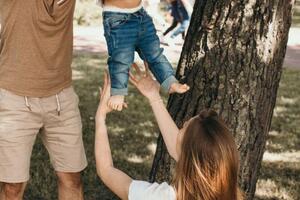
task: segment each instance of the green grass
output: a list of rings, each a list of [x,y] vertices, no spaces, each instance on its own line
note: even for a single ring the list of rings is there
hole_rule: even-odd
[[[121,113],[112,113],[107,120],[109,128],[109,132],[113,155],[116,166],[125,171],[133,177],[137,179],[147,180],[153,157],[153,149],[155,146],[158,129],[149,106],[143,97],[137,93],[137,91],[130,87],[130,94],[127,99],[130,108]],[[108,200],[117,199],[99,180],[96,175],[94,156],[93,150],[94,146],[94,117],[98,102],[98,86],[102,84],[102,77],[106,60],[106,57],[92,54],[82,54],[74,56],[74,86],[80,98],[80,106],[83,124],[84,135],[84,139],[89,165],[83,174],[85,200]],[[268,138],[267,151],[276,155],[285,152],[291,152],[300,151],[299,146],[300,138],[300,83],[299,79],[300,75],[300,71],[284,70],[279,92],[275,115],[272,126],[272,130],[273,134]],[[300,166],[299,162],[264,162],[261,171],[261,178],[258,184],[258,192],[257,199],[285,199],[290,200],[300,199],[299,189],[300,187]],[[25,199],[32,200],[52,200],[57,199],[56,179],[53,170],[50,165],[47,153],[41,143],[39,138],[33,152],[31,171],[32,178],[26,191]]]
[[[257,187],[257,192],[260,199],[268,199],[277,200],[281,199],[290,200],[296,200],[300,199],[300,78],[300,71],[286,69],[283,74],[278,94],[276,107],[274,111],[274,116],[272,121],[272,125],[269,137],[267,143],[266,149],[276,161],[269,161],[268,156],[262,164],[261,175]]]
[[[298,0],[297,0],[296,5],[295,3],[293,18],[292,27],[300,27],[300,1]]]

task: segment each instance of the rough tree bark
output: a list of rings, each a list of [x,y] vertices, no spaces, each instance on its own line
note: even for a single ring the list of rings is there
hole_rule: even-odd
[[[246,199],[253,199],[258,175],[275,104],[277,91],[282,71],[282,67],[287,45],[288,34],[291,23],[293,0],[242,0],[238,1],[224,0],[196,0],[191,23],[177,70],[177,77],[191,86],[191,91],[184,95],[174,95],[170,97],[168,104],[169,111],[179,127],[187,120],[205,108],[212,108],[219,112],[229,125],[235,137],[240,153],[240,185],[246,195]],[[162,137],[159,137],[157,150],[150,177],[151,181],[171,180],[172,162],[163,143]]]

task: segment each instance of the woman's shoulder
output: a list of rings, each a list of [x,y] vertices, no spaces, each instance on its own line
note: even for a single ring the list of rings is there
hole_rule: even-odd
[[[129,200],[176,200],[176,196],[174,188],[168,184],[169,183],[164,182],[160,184],[156,183],[151,183],[143,181],[133,181],[130,186],[129,191]]]

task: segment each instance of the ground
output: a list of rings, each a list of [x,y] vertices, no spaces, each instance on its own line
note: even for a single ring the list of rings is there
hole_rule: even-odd
[[[289,200],[296,200],[300,199],[300,107],[300,38],[300,21],[298,8],[290,34],[290,37],[282,80],[280,86],[277,103],[274,113],[273,121],[262,166],[260,178],[257,187],[257,199],[274,200],[284,199]],[[73,66],[74,87],[80,98],[80,107],[83,121],[84,139],[89,165],[83,174],[85,200],[112,200],[117,199],[101,182],[96,175],[93,150],[94,136],[94,117],[98,102],[98,86],[102,84],[102,77],[107,58],[106,47],[100,26],[96,27],[75,27],[75,52]],[[128,173],[136,179],[147,180],[153,157],[158,131],[153,115],[147,102],[136,90],[130,87],[130,94],[127,99],[130,108],[121,113],[112,113],[108,119],[109,132],[115,165]],[[50,200],[57,199],[56,179],[53,170],[50,166],[47,154],[38,137],[38,141],[34,148],[32,159],[31,174],[32,178],[26,191],[25,200]],[[167,56],[176,67],[180,52],[180,45],[176,48],[165,47]]]

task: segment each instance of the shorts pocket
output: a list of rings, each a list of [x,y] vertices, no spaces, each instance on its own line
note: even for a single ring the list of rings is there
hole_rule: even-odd
[[[79,101],[79,97],[75,91],[73,87],[70,87],[65,89],[58,95],[62,98],[60,100],[63,102],[67,102],[75,105],[78,106],[80,99]]]
[[[4,90],[0,88],[0,104],[2,102],[5,96],[5,94]]]

